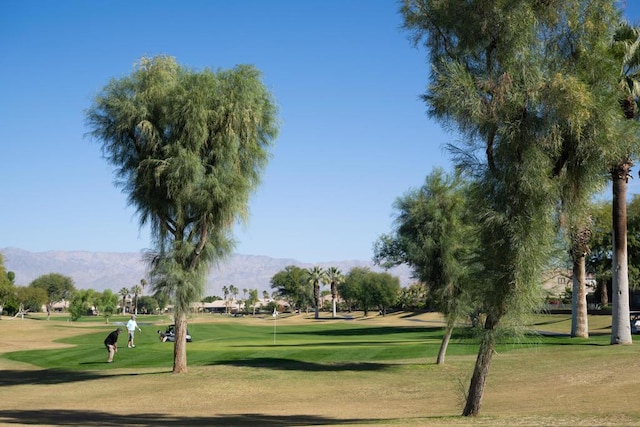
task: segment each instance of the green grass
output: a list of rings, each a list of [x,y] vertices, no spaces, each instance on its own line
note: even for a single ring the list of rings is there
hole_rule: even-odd
[[[373,368],[377,366],[411,362],[421,363],[435,359],[442,339],[442,329],[438,327],[410,326],[369,326],[360,322],[331,322],[296,325],[277,325],[274,332],[273,322],[265,322],[264,326],[239,322],[196,323],[188,326],[194,341],[187,344],[188,366],[222,365],[279,367],[283,369],[306,369],[311,370],[342,365],[344,369]],[[94,322],[101,332],[93,332],[57,341],[73,345],[63,349],[18,351],[1,356],[11,360],[30,363],[46,369],[85,370],[124,368],[152,368],[171,367],[173,362],[173,343],[158,341],[157,330],[164,326],[144,325],[153,319],[145,318],[142,324],[142,332],[136,332],[136,348],[126,348],[126,333],[121,334],[119,342],[120,348],[113,364],[106,364],[106,351],[102,341],[115,326]],[[547,345],[582,345],[585,341],[564,336],[545,336],[532,335],[516,338],[504,337],[497,347],[497,351],[502,352]],[[447,356],[472,355],[477,352],[477,340],[462,328],[454,334],[448,348]],[[589,339],[590,345],[606,345],[609,338],[597,336]]]

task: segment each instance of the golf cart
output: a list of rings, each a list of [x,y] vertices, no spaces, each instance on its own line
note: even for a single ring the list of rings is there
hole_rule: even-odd
[[[640,334],[640,316],[636,313],[631,320],[630,323],[631,329],[631,333],[634,334]]]
[[[165,332],[158,330],[158,334],[162,342],[168,341],[171,342],[175,342],[175,325],[173,324],[171,325],[170,325],[166,328]],[[186,340],[187,342],[191,342],[192,338],[187,329]]]

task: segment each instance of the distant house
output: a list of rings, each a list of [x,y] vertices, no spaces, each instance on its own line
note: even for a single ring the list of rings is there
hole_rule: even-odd
[[[51,304],[51,310],[54,312],[62,312],[68,310],[69,306],[69,301],[64,300]],[[40,308],[42,312],[47,312],[47,307],[48,306],[44,305]]]
[[[547,292],[550,297],[562,297],[567,288],[573,289],[573,274],[571,270],[567,269],[554,269],[546,272],[543,277],[543,287]],[[586,281],[586,290],[587,294],[592,293],[596,291],[597,283],[595,277],[591,274],[587,274]]]

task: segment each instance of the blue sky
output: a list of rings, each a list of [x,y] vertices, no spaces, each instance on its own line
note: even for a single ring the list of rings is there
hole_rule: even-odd
[[[0,3],[0,160],[0,247],[15,247],[31,251],[68,250],[135,252],[150,247],[149,230],[140,228],[133,208],[126,205],[126,196],[114,187],[112,169],[100,155],[99,145],[86,137],[84,114],[96,94],[110,79],[128,75],[139,57],[166,54],[190,68],[229,68],[239,64],[253,64],[263,72],[264,81],[274,95],[280,109],[281,131],[261,185],[251,200],[251,219],[246,226],[236,228],[237,253],[319,262],[371,258],[373,242],[393,225],[393,201],[411,188],[419,186],[436,165],[449,169],[450,163],[442,145],[455,139],[427,117],[425,105],[418,97],[427,88],[428,71],[425,51],[413,48],[400,26],[402,21],[395,0],[301,0],[167,1],[163,0],[59,1],[8,0]],[[635,22],[640,15],[640,1],[628,1],[627,16]]]

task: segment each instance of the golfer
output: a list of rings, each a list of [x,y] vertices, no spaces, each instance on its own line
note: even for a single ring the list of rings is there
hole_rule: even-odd
[[[108,358],[107,363],[112,363],[114,356],[117,351],[117,343],[119,335],[121,332],[121,328],[117,328],[117,329],[111,332],[106,338],[104,342],[106,348],[108,352]]]
[[[135,347],[134,342],[134,334],[136,329],[141,332],[141,330],[138,325],[136,321],[136,317],[135,315],[131,315],[131,319],[127,322],[126,327],[128,331],[128,348],[133,348]]]

